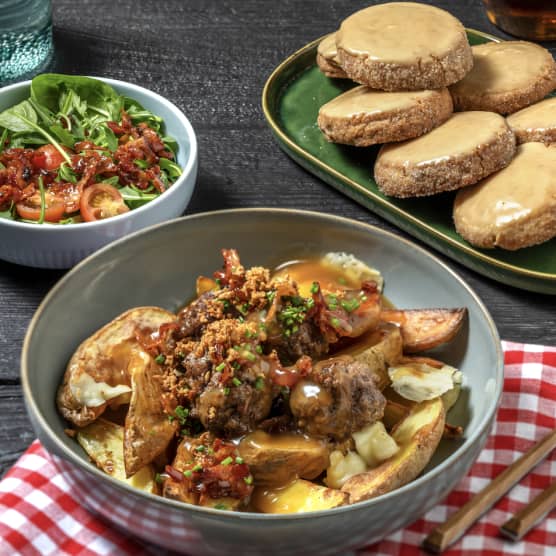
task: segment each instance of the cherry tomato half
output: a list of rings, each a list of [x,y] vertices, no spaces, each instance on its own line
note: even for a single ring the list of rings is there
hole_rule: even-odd
[[[124,213],[130,210],[124,201],[118,189],[109,184],[103,183],[96,183],[86,188],[83,192],[81,197],[80,206],[81,215],[84,220],[88,222],[104,219]]]
[[[65,160],[61,153],[52,145],[44,145],[39,148],[33,153],[32,160],[32,165],[37,169],[49,171],[57,170],[64,161]]]
[[[20,202],[16,203],[16,209],[19,216],[24,219],[29,220],[39,220],[41,212],[41,202],[40,193],[36,192],[34,195]],[[50,222],[58,222],[62,217],[65,211],[65,206],[62,200],[55,196],[47,192],[45,196],[45,211],[44,220]]]

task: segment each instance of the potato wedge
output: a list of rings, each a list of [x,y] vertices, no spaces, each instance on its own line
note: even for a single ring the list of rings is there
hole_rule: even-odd
[[[181,477],[179,481],[170,476],[164,480],[162,491],[162,496],[171,499],[196,505],[199,497],[197,493],[190,491],[190,482],[185,476]],[[184,438],[178,445],[176,453],[172,466],[177,470],[184,469],[185,465],[193,459],[193,456],[190,449],[190,439]]]
[[[403,342],[403,350],[408,353],[425,351],[452,340],[460,329],[467,311],[464,307],[454,309],[425,309],[403,310],[382,310],[380,317],[382,321],[399,324]]]
[[[254,490],[251,500],[253,506],[258,512],[275,514],[300,513],[329,509],[348,504],[349,494],[336,489],[328,488],[302,479],[298,479],[285,486],[269,489],[262,487]]]
[[[127,369],[131,355],[135,351],[140,350],[135,334],[137,329],[156,330],[161,324],[175,320],[175,315],[159,307],[141,307],[127,311],[99,330],[80,345],[70,360],[57,396],[57,405],[64,418],[79,427],[85,426],[100,416],[108,405],[115,405],[128,402],[131,390],[131,380]]]
[[[283,485],[298,477],[305,479],[313,479],[319,476],[328,466],[329,458],[329,450],[324,442],[294,433],[270,434],[263,431],[256,431],[243,438],[238,447],[239,453],[249,467],[257,485]]]
[[[444,404],[439,398],[414,405],[407,417],[397,424],[392,431],[391,435],[401,449],[394,456],[372,470],[354,476],[346,481],[341,490],[349,494],[351,503],[373,498],[395,489],[409,482],[419,475],[430,459],[440,440],[444,429],[445,415]]]
[[[124,462],[127,476],[131,476],[165,450],[178,430],[180,424],[174,419],[171,423],[165,414],[162,402],[163,395],[162,380],[159,367],[150,355],[142,351],[135,351],[131,357],[128,369],[131,379],[132,393],[129,407],[125,422],[124,441]]]
[[[143,467],[130,477],[126,477],[123,453],[124,430],[121,426],[101,418],[77,431],[77,440],[91,459],[95,462],[98,467],[111,476],[134,487],[144,491],[153,493],[157,491],[154,479],[154,469],[149,464]]]
[[[380,323],[377,329],[369,333],[364,335],[354,344],[334,355],[350,355],[355,359],[367,365],[370,369],[378,389],[383,390],[390,382],[387,370],[388,366],[395,365],[402,356],[402,337],[398,326],[390,323]]]

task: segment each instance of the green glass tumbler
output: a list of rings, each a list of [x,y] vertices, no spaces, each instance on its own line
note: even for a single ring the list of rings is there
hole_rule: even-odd
[[[48,63],[53,50],[52,39],[52,13],[50,0],[0,0],[0,84],[8,83],[29,76],[38,71]]]

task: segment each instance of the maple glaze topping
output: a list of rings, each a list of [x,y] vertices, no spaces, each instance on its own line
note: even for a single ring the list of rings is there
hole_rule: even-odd
[[[318,53],[325,58],[332,61],[337,62],[336,55],[337,55],[336,40],[336,33],[332,33],[325,37],[319,44],[317,50]]]
[[[436,91],[429,90],[421,91],[388,92],[375,90],[365,86],[358,86],[340,95],[321,107],[320,113],[330,117],[348,117],[362,113],[371,114],[389,113],[395,111],[407,109],[416,106],[438,94]]]
[[[418,138],[399,143],[383,146],[379,156],[383,162],[399,164],[401,163],[426,164],[443,161],[448,157],[456,157],[462,155],[470,154],[482,145],[493,140],[496,136],[507,131],[508,127],[504,118],[498,114],[492,112],[476,111],[455,113],[444,123],[430,132]]]
[[[517,112],[507,117],[508,123],[512,129],[516,130],[533,131],[537,131],[541,132],[548,129],[552,129],[556,128],[556,97],[552,97],[532,105]]]
[[[454,207],[454,215],[463,226],[481,229],[499,229],[551,207],[556,207],[556,146],[547,146],[541,143],[526,143],[518,147],[517,153],[510,165],[476,184],[460,191],[457,196]]]
[[[353,14],[343,21],[336,37],[336,43],[338,47],[354,55],[363,54],[374,60],[395,63],[416,64],[419,60],[445,56],[459,44],[465,32],[460,22],[444,10],[430,6],[409,2],[394,2],[365,8]]]
[[[474,63],[470,72],[460,81],[454,85],[452,90],[458,94],[503,93],[529,86],[543,74],[546,68],[554,63],[549,52],[538,45],[523,41],[505,41],[498,43],[493,42],[472,47]]]

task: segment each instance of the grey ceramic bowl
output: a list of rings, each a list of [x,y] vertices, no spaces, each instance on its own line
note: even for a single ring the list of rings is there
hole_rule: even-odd
[[[69,268],[97,249],[116,239],[153,224],[172,219],[182,214],[191,197],[197,177],[198,157],[196,135],[189,121],[179,108],[157,93],[131,83],[106,78],[94,77],[109,84],[119,93],[133,98],[164,120],[166,134],[176,139],[178,144],[177,161],[182,169],[182,175],[161,195],[149,203],[121,215],[102,220],[61,226],[47,224],[41,225],[0,218],[0,258],[17,264],[45,268]],[[0,88],[0,112],[28,98],[30,93],[30,80]]]
[[[109,245],[79,264],[52,289],[35,314],[25,339],[22,356],[22,381],[26,403],[35,431],[72,487],[74,495],[81,503],[122,529],[152,543],[188,553],[283,554],[336,554],[377,540],[417,519],[444,497],[465,474],[482,448],[492,425],[502,388],[503,362],[499,339],[492,319],[474,292],[443,263],[412,243],[368,225],[318,213],[265,209],[246,209],[200,214],[154,226]],[[294,515],[268,515],[230,512],[194,507],[136,491],[102,473],[89,461],[76,442],[63,433],[66,425],[55,409],[55,393],[69,357],[81,341],[118,314],[133,306],[156,305],[174,310],[193,296],[196,275],[210,273],[221,266],[220,248],[237,247],[243,264],[273,266],[278,263],[337,250],[348,251],[381,270],[385,278],[385,293],[397,307],[467,306],[469,315],[466,331],[436,355],[465,372],[464,392],[450,414],[450,422],[465,425],[465,437],[459,442],[444,440],[430,465],[419,478],[402,488],[372,500],[332,510]]]

